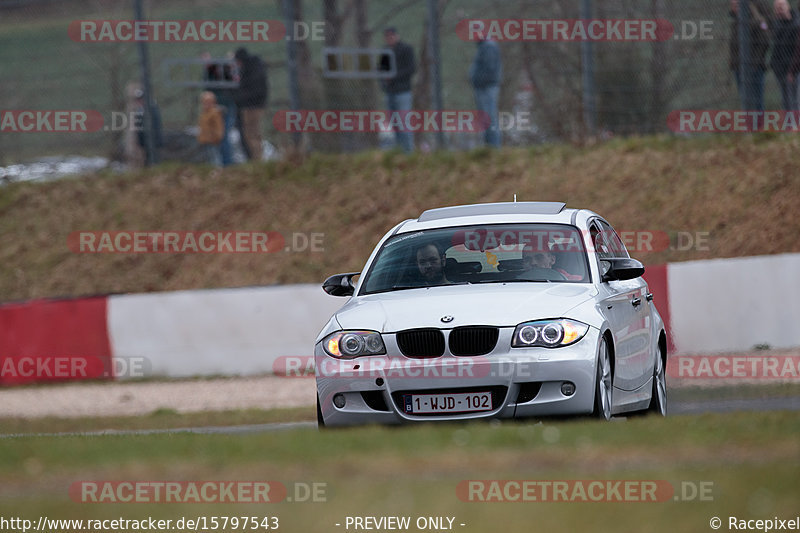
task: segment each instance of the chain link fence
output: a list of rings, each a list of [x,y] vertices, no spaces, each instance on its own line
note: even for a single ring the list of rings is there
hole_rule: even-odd
[[[660,21],[658,39],[618,39],[616,35],[586,43],[577,38],[556,40],[524,39],[506,31],[499,43],[504,72],[498,101],[504,146],[669,132],[667,116],[676,109],[736,109],[742,107],[729,61],[731,38],[738,39],[729,0],[493,0],[385,0],[377,3],[366,0],[244,0],[232,3],[219,0],[179,0],[168,2],[144,1],[145,17],[152,21],[179,20],[265,20],[282,22],[289,36],[270,42],[147,42],[147,51],[152,72],[152,95],[160,113],[162,159],[198,160],[192,129],[197,123],[201,86],[182,86],[165,65],[185,60],[187,67],[178,76],[185,81],[203,80],[202,55],[226,59],[242,44],[268,64],[269,102],[263,125],[264,138],[279,152],[299,142],[306,150],[349,152],[392,145],[390,131],[303,133],[294,135],[273,124],[273,116],[296,107],[307,110],[385,110],[385,98],[378,78],[335,78],[325,74],[325,48],[383,49],[383,28],[394,25],[403,41],[414,47],[417,70],[413,82],[414,109],[433,109],[436,84],[429,41],[440,42],[441,97],[444,110],[472,110],[476,106],[468,74],[477,46],[457,31],[464,20],[512,19],[572,21],[587,17],[604,20]],[[44,1],[0,0],[0,108],[7,110],[95,110],[104,117],[104,128],[93,133],[0,133],[0,165],[53,154],[99,155],[125,161],[130,134],[131,94],[141,82],[141,60],[136,42],[92,42],[73,39],[75,21],[133,20],[133,1],[79,0]],[[483,143],[480,132],[449,132],[445,138],[447,148],[470,149]],[[767,71],[764,98],[766,108],[781,109],[781,92],[775,75]],[[434,132],[421,132],[416,139],[417,149],[436,149],[439,140]],[[294,42],[291,56],[298,80],[292,92],[287,47]],[[439,26],[430,32],[430,8],[438,10]],[[773,5],[769,1],[764,14],[772,25]],[[672,33],[662,32],[666,20]]]

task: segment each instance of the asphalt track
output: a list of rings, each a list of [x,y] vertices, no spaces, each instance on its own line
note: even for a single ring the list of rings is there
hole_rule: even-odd
[[[197,434],[224,434],[233,435],[285,431],[303,428],[316,428],[316,422],[305,421],[301,422],[258,424],[231,426],[187,427],[181,428],[142,430],[104,430],[79,432],[20,434],[12,434],[0,435],[0,438],[15,438],[37,436],[57,437],[82,436],[115,436],[190,433]],[[721,413],[743,411],[783,411],[787,410],[800,411],[800,397],[785,397],[781,398],[707,400],[691,401],[673,400],[667,411],[669,416],[695,415],[709,413]],[[620,416],[612,420],[624,421],[626,417]]]

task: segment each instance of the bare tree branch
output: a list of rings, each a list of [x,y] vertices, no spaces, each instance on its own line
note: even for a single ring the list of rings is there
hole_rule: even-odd
[[[415,4],[420,2],[422,0],[407,0],[407,1],[394,7],[388,11],[385,15],[377,20],[370,30],[373,33],[383,27],[396,15],[409,7]]]

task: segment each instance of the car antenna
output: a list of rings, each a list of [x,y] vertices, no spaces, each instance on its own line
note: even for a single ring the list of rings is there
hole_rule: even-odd
[[[517,194],[514,194],[514,203],[517,203]]]

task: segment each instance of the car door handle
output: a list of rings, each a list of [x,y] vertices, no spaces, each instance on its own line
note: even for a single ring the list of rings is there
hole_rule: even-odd
[[[637,297],[636,297],[631,300],[631,304],[635,307],[639,306],[642,302],[641,298]]]
[[[647,293],[646,298],[648,302],[653,301],[654,297],[653,293]]]

